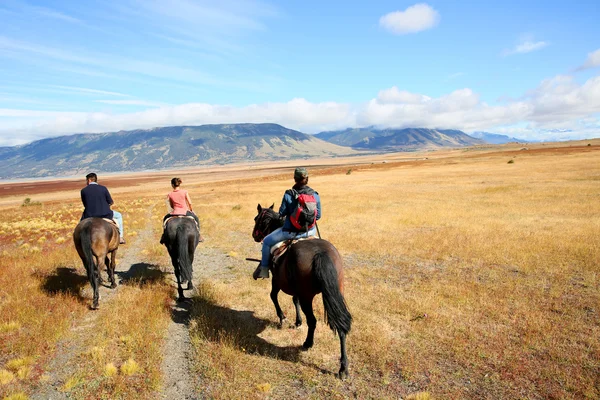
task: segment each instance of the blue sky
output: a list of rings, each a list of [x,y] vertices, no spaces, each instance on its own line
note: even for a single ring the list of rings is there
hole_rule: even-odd
[[[219,2],[183,0],[163,1],[146,0],[98,1],[38,1],[0,0],[0,145],[12,145],[61,134],[110,131],[187,124],[250,122],[274,122],[309,133],[358,126],[454,128],[468,132],[482,130],[534,139],[568,139],[600,136],[600,14],[593,2],[523,1],[470,2],[440,1],[421,3],[409,1],[302,1],[280,2],[223,0]]]

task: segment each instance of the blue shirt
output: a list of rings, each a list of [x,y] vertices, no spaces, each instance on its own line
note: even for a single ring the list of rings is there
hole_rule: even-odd
[[[290,220],[290,216],[296,208],[296,203],[297,201],[287,190],[283,197],[279,212],[281,216],[285,217],[285,221],[282,230],[288,232],[299,232],[293,225]],[[317,202],[317,220],[319,220],[322,215],[320,198],[317,192],[314,192],[313,194]],[[307,186],[303,187],[313,190]]]
[[[94,182],[92,182],[81,190],[81,199],[85,209],[82,216],[82,219],[92,217],[106,218],[113,219],[113,212],[109,207],[114,203],[107,188]]]

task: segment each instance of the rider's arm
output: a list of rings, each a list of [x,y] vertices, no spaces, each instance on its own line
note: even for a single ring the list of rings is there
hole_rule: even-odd
[[[316,194],[317,206],[318,213],[317,211],[317,218],[315,219],[319,220],[321,218],[322,214],[321,204],[320,199],[320,197],[317,192]]]
[[[188,192],[186,190],[186,201],[188,205],[189,210],[193,212],[191,199]]]
[[[113,200],[107,188],[106,190],[105,188],[106,192],[105,194],[107,203],[111,206],[114,204]]]
[[[292,200],[290,195],[286,192],[283,197],[279,211],[279,215],[283,217],[288,215],[292,212],[289,209],[289,205],[291,204]]]

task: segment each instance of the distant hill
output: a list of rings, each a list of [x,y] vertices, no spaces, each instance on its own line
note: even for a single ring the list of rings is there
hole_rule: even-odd
[[[429,148],[450,147],[459,147],[484,143],[483,141],[472,137],[459,130],[434,129],[418,128],[392,129],[376,129],[371,127],[369,128],[350,128],[345,130],[322,132],[315,135],[317,138],[322,139],[334,144],[351,147],[357,149],[382,150],[412,150]]]
[[[525,143],[530,141],[525,140],[505,135],[491,133],[487,132],[477,131],[470,134],[470,136],[483,140],[488,143],[493,144],[503,144],[513,142]]]
[[[353,150],[323,141],[315,137],[275,124],[219,124],[221,125],[180,126],[97,134],[79,134],[45,139],[14,147],[0,147],[0,179],[11,179],[84,174],[90,171],[106,172],[152,170],[212,164],[221,164],[253,160],[278,160],[323,156],[336,156],[354,154]]]

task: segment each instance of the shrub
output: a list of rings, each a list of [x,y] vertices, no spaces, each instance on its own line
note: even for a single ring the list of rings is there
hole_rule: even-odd
[[[346,175],[350,175],[352,173],[352,169],[348,169],[347,173],[346,174]]]
[[[42,203],[38,201],[32,201],[31,198],[25,198],[22,204],[23,207],[32,206],[38,206],[42,205]]]
[[[509,164],[513,164],[514,162],[514,160],[512,159],[507,162]]]

